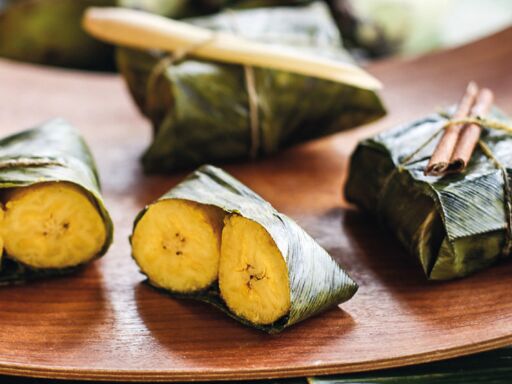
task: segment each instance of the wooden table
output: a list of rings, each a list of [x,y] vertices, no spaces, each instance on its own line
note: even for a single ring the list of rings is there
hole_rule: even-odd
[[[287,150],[277,156],[257,162],[226,166],[228,170],[302,225],[344,265],[362,287],[355,298],[346,304],[273,337],[243,327],[203,304],[169,299],[140,284],[143,279],[131,259],[128,238],[135,212],[175,184],[183,175],[148,177],[142,176],[138,158],[151,139],[149,124],[138,115],[127,94],[122,79],[115,75],[82,73],[0,61],[0,135],[35,125],[54,116],[63,116],[82,131],[97,158],[104,185],[104,193],[116,225],[115,243],[106,257],[77,276],[3,289],[0,301],[0,373],[54,378],[118,380],[168,380],[265,378],[359,371],[426,362],[503,346],[512,343],[512,303],[509,292],[512,281],[512,264],[502,265],[455,283],[427,283],[417,266],[407,261],[404,252],[387,232],[376,227],[371,219],[355,212],[342,201],[341,190],[349,155],[359,139],[391,126],[420,116],[457,100],[469,79],[494,89],[498,105],[512,113],[512,28],[492,37],[464,47],[411,60],[395,59],[374,64],[368,69],[387,85],[382,94],[390,113],[378,123]]]

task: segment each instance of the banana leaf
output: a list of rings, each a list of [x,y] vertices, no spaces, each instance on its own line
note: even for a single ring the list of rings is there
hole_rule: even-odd
[[[4,191],[20,187],[26,187],[41,183],[54,182],[67,182],[80,187],[93,202],[105,224],[107,234],[105,242],[97,256],[99,257],[106,253],[112,241],[113,235],[113,225],[100,193],[100,185],[97,170],[91,153],[85,142],[74,128],[61,119],[55,119],[35,128],[20,132],[0,140],[0,190]],[[72,273],[83,265],[60,269],[37,269],[22,264],[10,258],[9,254],[5,253],[0,259],[0,285],[19,283],[37,278]]]
[[[118,65],[141,112],[151,120],[154,130],[154,139],[141,160],[147,172],[162,172],[199,165],[208,162],[223,162],[250,158],[252,143],[249,101],[243,67],[188,58],[160,69],[164,54],[122,48],[118,50]],[[257,156],[269,155],[291,145],[330,134],[372,121],[384,115],[385,111],[378,96],[372,91],[334,82],[273,70],[254,68],[255,86],[259,101],[258,106],[259,124],[257,128],[260,144],[257,149]],[[339,34],[326,6],[322,2],[303,7],[282,7],[237,11],[202,18],[188,19],[190,23],[215,30],[237,30],[238,35],[288,49],[294,49],[348,62],[351,58],[342,47]]]
[[[434,114],[360,142],[352,156],[349,175],[345,191],[348,200],[375,215],[390,228],[412,256],[419,261],[427,278],[434,280],[443,280],[463,277],[488,266],[509,255],[504,253],[509,236],[507,229],[508,222],[506,204],[509,197],[505,190],[505,178],[501,170],[477,147],[465,173],[453,174],[443,177],[425,176],[423,171],[441,135],[423,148],[406,165],[402,163],[432,137],[447,120],[439,114]],[[512,135],[485,128],[481,138],[505,169],[510,180],[512,160]],[[500,111],[494,110],[493,117],[507,123],[507,119]]]
[[[501,349],[444,361],[402,368],[383,370],[377,372],[327,376],[308,378],[307,383],[312,384],[423,384],[504,384],[512,382],[512,367],[510,363],[512,358],[512,347]]]
[[[113,51],[112,47],[91,38],[81,29],[81,17],[85,9],[90,6],[115,6],[115,0],[2,0],[0,4],[0,56],[12,59],[42,64],[100,70],[114,70]]]
[[[218,308],[233,318],[245,324],[270,333],[277,333],[285,328],[350,299],[356,293],[357,285],[339,266],[323,248],[290,218],[278,212],[267,202],[253,191],[219,168],[208,165],[201,167],[191,174],[182,182],[165,194],[158,200],[179,199],[221,208],[225,213],[236,213],[261,225],[271,235],[286,263],[290,286],[291,306],[288,314],[270,325],[255,325],[231,312],[220,295],[217,283],[202,291],[189,294],[165,291],[174,297],[195,299],[207,302]],[[134,225],[134,229],[146,212],[148,206],[137,215]]]

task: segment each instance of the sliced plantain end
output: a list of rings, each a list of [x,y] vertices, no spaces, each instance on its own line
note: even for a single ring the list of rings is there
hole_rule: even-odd
[[[136,226],[131,240],[134,259],[153,285],[179,293],[190,293],[202,290],[208,287],[217,280],[219,264],[222,224],[225,213],[219,208],[178,199],[170,200],[161,200],[151,205],[144,214]]]
[[[2,204],[0,202],[0,261],[1,261],[3,253],[4,247],[4,236],[3,232],[4,220],[4,209]]]
[[[254,324],[266,325],[271,324],[289,313],[291,305],[290,298],[290,290],[287,266],[281,253],[268,232],[259,224],[251,220],[238,215],[233,215],[225,219],[225,226],[223,230],[219,274],[219,281],[220,293],[226,304],[232,312]]]
[[[107,228],[96,206],[82,188],[73,184],[65,182],[45,182],[26,187],[14,188],[6,193],[4,217],[2,224],[2,235],[6,253],[13,259],[32,268],[64,268],[76,266],[91,260],[100,253],[106,241],[107,233]]]
[[[151,285],[166,290],[172,297],[197,299],[212,305],[243,324],[273,334],[350,299],[357,290],[357,285],[327,252],[293,220],[277,211],[261,197],[221,169],[205,164],[161,197],[157,202],[142,210],[135,220],[134,232],[131,238],[133,255]]]

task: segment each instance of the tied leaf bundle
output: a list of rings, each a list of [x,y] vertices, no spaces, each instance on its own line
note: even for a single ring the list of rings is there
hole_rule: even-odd
[[[380,100],[374,91],[350,85],[282,71],[252,67],[250,77],[245,66],[186,58],[174,61],[162,53],[140,51],[122,48],[118,52],[119,67],[139,108],[152,122],[154,129],[154,140],[142,158],[147,172],[163,172],[213,161],[231,161],[272,154],[284,147],[333,133],[375,120],[385,113]],[[350,63],[349,55],[342,48],[339,34],[325,5],[317,3],[303,7],[282,7],[228,12],[219,15],[186,20],[195,25],[217,31],[227,31],[251,40],[288,50],[311,54]]]
[[[174,188],[140,213],[135,222],[131,243],[134,258],[151,285],[164,290],[174,296],[201,300],[212,304],[240,322],[270,333],[274,333],[349,299],[356,293],[357,286],[324,249],[290,218],[277,212],[270,204],[238,181],[220,169],[212,166],[203,166]]]
[[[418,259],[427,277],[433,280],[442,280],[463,277],[488,266],[500,259],[509,256],[511,236],[510,229],[510,180],[512,161],[512,137],[509,132],[486,127],[485,118],[481,124],[484,128],[481,139],[481,146],[475,150],[464,173],[440,176],[425,176],[424,171],[436,146],[436,140],[431,140],[449,120],[440,114],[435,114],[409,124],[401,126],[360,143],[352,156],[349,176],[346,187],[346,198],[362,208],[377,215],[396,235],[409,252]],[[510,123],[507,118],[495,108],[489,117],[505,125]]]
[[[18,133],[0,140],[0,256],[0,285],[18,283],[37,278],[68,273],[104,254],[112,242],[113,226],[100,194],[99,180],[91,153],[77,131],[62,120],[53,120],[39,127]]]

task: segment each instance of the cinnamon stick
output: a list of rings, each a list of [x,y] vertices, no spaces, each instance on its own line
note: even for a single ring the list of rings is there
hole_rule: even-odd
[[[449,164],[447,172],[461,172],[465,169],[480,138],[482,127],[477,124],[467,124],[463,129],[460,135]],[[483,89],[479,91],[476,99],[475,104],[471,110],[470,115],[472,117],[483,117],[489,113],[494,101],[494,93],[488,89]]]
[[[454,150],[464,126],[463,124],[457,124],[455,125],[451,125],[446,128],[442,137],[435,149],[425,170],[425,175],[429,175],[438,176],[444,174],[448,168],[450,164]],[[454,120],[467,118],[475,102],[478,92],[478,85],[474,82],[470,82],[467,87],[465,92],[458,105],[453,117]]]

